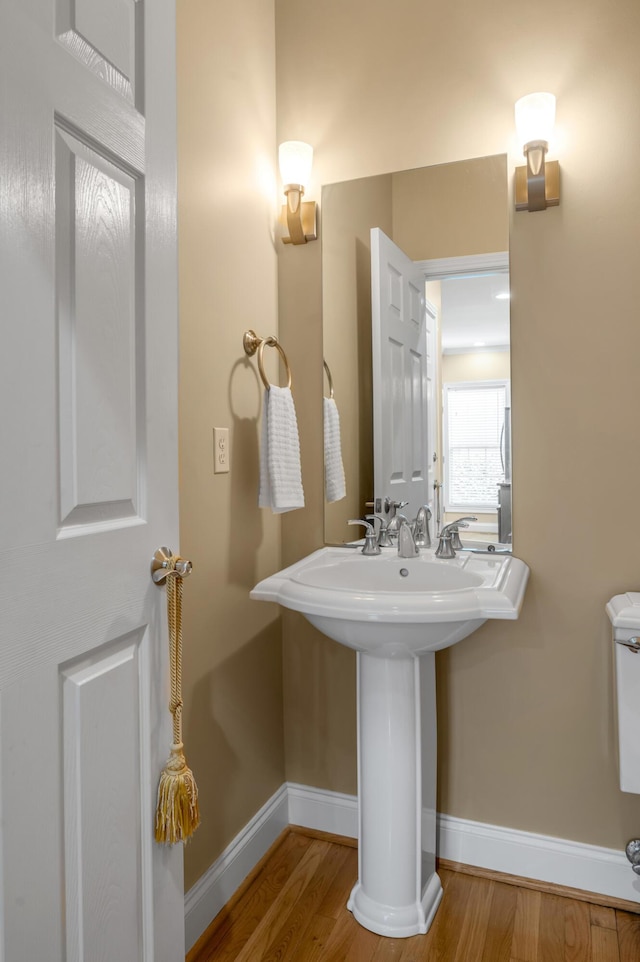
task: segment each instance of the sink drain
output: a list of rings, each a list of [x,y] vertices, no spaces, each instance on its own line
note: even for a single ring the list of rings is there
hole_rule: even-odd
[[[400,571],[400,575],[403,577],[407,577],[409,574],[409,572],[407,568],[401,568]]]

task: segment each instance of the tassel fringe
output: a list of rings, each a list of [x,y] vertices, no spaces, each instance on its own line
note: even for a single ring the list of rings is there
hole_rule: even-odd
[[[200,823],[198,800],[198,791],[194,777],[187,765],[183,750],[183,743],[172,745],[170,756],[160,778],[158,786],[155,833],[155,838],[158,843],[172,844],[189,839]]]

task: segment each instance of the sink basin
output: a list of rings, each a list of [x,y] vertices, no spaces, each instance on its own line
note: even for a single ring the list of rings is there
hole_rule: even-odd
[[[346,565],[343,558],[321,559],[319,563],[306,565],[292,577],[295,582],[317,588],[331,588],[339,591],[360,592],[445,592],[478,587],[483,584],[482,576],[466,570],[458,565],[452,566],[435,560],[430,562],[419,559],[403,559],[379,556],[374,559],[361,556],[349,559]]]
[[[442,886],[436,870],[436,732],[435,651],[460,641],[490,618],[517,619],[528,579],[528,566],[510,555],[461,553],[451,560],[437,559],[433,550],[423,550],[417,558],[401,559],[392,547],[373,557],[366,557],[356,548],[324,548],[259,583],[250,594],[252,599],[275,602],[301,613],[328,637],[357,650],[358,760],[358,879],[347,903],[358,923],[380,935],[399,939],[427,932],[442,897]]]
[[[521,560],[508,555],[480,555],[464,553],[451,560],[437,559],[433,550],[422,551],[417,558],[400,559],[394,549],[388,549],[378,556],[366,557],[356,548],[322,548],[258,584],[251,593],[252,599],[273,601],[301,613],[324,634],[345,645],[362,651],[405,650],[415,654],[447,647],[467,636],[489,618],[516,619],[522,603],[528,576],[528,568]]]

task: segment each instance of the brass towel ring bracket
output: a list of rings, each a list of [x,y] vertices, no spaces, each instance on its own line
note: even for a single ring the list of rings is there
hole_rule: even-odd
[[[280,355],[284,364],[288,381],[286,387],[290,389],[292,381],[291,376],[291,372],[286,354],[278,340],[275,336],[270,336],[266,338],[261,338],[252,330],[247,330],[243,337],[243,345],[245,352],[248,356],[252,356],[257,353],[258,367],[261,379],[266,389],[270,391],[271,385],[264,371],[263,354],[265,345],[276,348]]]
[[[334,391],[333,380],[331,372],[326,360],[323,360],[323,364],[325,372],[327,377],[329,389],[329,398],[332,399],[334,398]]]

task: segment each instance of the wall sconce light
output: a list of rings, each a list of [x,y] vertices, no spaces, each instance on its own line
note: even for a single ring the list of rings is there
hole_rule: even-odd
[[[515,105],[515,116],[519,142],[523,145],[523,151],[527,161],[526,167],[516,167],[515,193],[516,197],[516,210],[540,211],[550,206],[559,206],[559,161],[546,161],[545,159],[555,121],[555,95],[548,93],[539,92],[527,95],[518,100]]]
[[[296,141],[288,141],[279,145],[279,166],[287,202],[282,209],[281,222],[288,228],[289,236],[282,238],[283,242],[298,245],[317,238],[316,215],[317,206],[315,201],[303,202],[304,188],[309,183],[313,157],[313,148],[304,142]]]

